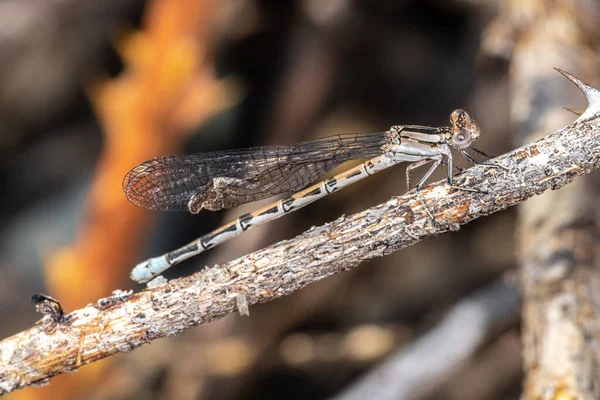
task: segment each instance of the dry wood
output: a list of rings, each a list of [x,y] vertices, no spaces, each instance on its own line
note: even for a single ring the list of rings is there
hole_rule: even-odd
[[[545,399],[557,398],[600,399],[600,372],[597,367],[600,362],[600,350],[597,342],[600,313],[600,283],[598,249],[597,199],[599,194],[596,176],[588,176],[559,192],[550,192],[531,200],[519,208],[519,251],[524,302],[523,311],[523,352],[525,375],[523,399]],[[506,43],[506,37],[514,41],[509,52],[512,114],[511,121],[519,132],[517,145],[530,142],[566,122],[562,105],[576,105],[563,80],[548,74],[549,66],[558,65],[588,79],[598,78],[598,50],[600,2],[592,0],[535,0],[536,7],[526,8],[518,2],[509,2],[490,30],[487,43]]]
[[[228,263],[209,268],[199,273],[133,294],[118,293],[67,315],[58,323],[47,316],[36,326],[0,342],[0,394],[30,385],[43,384],[51,377],[119,352],[128,352],[155,339],[176,334],[197,325],[220,318],[236,310],[237,305],[263,303],[294,292],[315,281],[357,266],[364,261],[392,253],[430,236],[459,229],[460,225],[519,203],[532,196],[550,189],[557,189],[600,166],[600,121],[597,108],[589,108],[588,120],[580,120],[533,143],[496,158],[493,162],[508,167],[509,171],[478,166],[468,170],[456,178],[456,184],[477,189],[482,192],[469,192],[450,188],[441,181],[423,190],[421,195],[438,221],[434,224],[413,192],[351,216],[342,217],[331,223],[310,230],[293,239],[281,242]],[[586,92],[587,98],[600,95],[596,90]]]

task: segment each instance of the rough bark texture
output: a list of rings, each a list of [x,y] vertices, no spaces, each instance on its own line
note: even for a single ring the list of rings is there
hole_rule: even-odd
[[[351,216],[342,217],[331,223],[310,230],[293,239],[281,242],[238,259],[136,294],[106,298],[66,316],[66,321],[57,324],[47,316],[39,325],[0,342],[0,394],[29,385],[46,383],[50,377],[63,372],[76,370],[80,366],[119,352],[128,352],[155,339],[176,334],[199,324],[215,320],[235,311],[241,297],[245,297],[249,305],[266,302],[291,293],[313,282],[354,267],[367,260],[389,254],[433,235],[456,229],[472,220],[504,209],[550,189],[559,189],[579,175],[585,174],[600,166],[600,119],[595,117],[586,121],[576,122],[538,141],[492,160],[511,171],[479,166],[467,170],[456,179],[456,185],[474,188],[483,192],[470,192],[449,188],[443,181],[422,190],[422,196],[436,218],[436,224],[429,219],[422,205],[413,192]]]
[[[524,296],[523,325],[524,358],[526,378],[523,394],[524,399],[570,398],[600,399],[600,350],[597,345],[598,329],[597,321],[600,317],[600,277],[597,269],[596,244],[597,226],[596,219],[598,191],[593,177],[585,177],[564,190],[546,193],[521,206],[519,210],[519,235],[522,264],[521,273]],[[509,36],[514,39],[510,59],[512,120],[519,132],[517,144],[531,142],[566,121],[562,106],[577,104],[573,94],[565,85],[565,81],[547,73],[551,66],[558,66],[586,79],[597,78],[598,64],[598,40],[600,33],[597,23],[600,13],[600,2],[587,0],[547,1],[533,1],[534,6],[525,13],[521,3],[510,3],[495,24],[490,37],[505,38],[497,29],[514,32]]]

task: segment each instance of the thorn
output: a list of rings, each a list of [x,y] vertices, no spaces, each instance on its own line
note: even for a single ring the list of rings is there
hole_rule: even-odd
[[[575,109],[570,107],[566,107],[566,106],[562,108],[578,116],[580,116],[582,115],[584,111]]]
[[[583,92],[586,97],[588,101],[588,106],[586,110],[580,115],[577,121],[591,118],[596,116],[600,114],[600,91],[587,84],[569,73],[565,71],[555,67],[553,68],[560,73],[568,79],[573,83]]]

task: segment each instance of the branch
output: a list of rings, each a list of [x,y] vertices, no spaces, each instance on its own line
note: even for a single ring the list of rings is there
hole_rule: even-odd
[[[466,360],[493,334],[517,321],[520,302],[519,290],[514,282],[495,282],[456,304],[439,324],[428,333],[411,345],[395,354],[336,396],[334,400],[349,400],[372,399],[385,400],[402,399],[406,400],[426,398],[442,385],[448,376]]]
[[[589,176],[558,192],[546,194],[530,201],[519,210],[517,241],[523,297],[522,348],[524,377],[522,399],[555,398],[600,399],[600,353],[597,339],[600,334],[600,274],[598,268],[598,192],[597,177]],[[509,63],[509,84],[513,89],[510,95],[510,103],[521,107],[512,107],[511,124],[519,131],[518,144],[527,143],[547,131],[547,126],[558,123],[567,116],[560,107],[571,102],[571,93],[566,93],[564,82],[548,75],[545,66],[557,64],[593,79],[599,77],[598,39],[600,28],[596,22],[600,13],[600,2],[592,0],[582,0],[574,7],[565,7],[565,2],[545,2],[543,7],[531,8],[524,19],[522,4],[515,2],[507,3],[486,30],[482,47],[483,53],[499,55]],[[588,95],[590,105],[581,118],[591,117],[600,108],[598,96]],[[561,28],[557,29],[556,21],[561,21]],[[582,89],[594,93],[593,89]]]
[[[50,377],[120,352],[128,352],[150,341],[179,333],[194,326],[220,318],[239,309],[245,312],[247,305],[266,302],[294,292],[311,283],[337,273],[354,268],[364,261],[392,253],[433,235],[458,230],[461,225],[512,206],[549,189],[557,189],[600,166],[600,121],[597,117],[599,110],[588,110],[594,118],[576,122],[533,143],[496,158],[492,162],[508,167],[510,171],[479,166],[469,169],[456,178],[456,185],[474,188],[483,192],[469,192],[450,188],[444,183],[439,182],[423,190],[422,197],[438,221],[433,223],[414,192],[392,199],[385,203],[356,214],[310,230],[290,240],[281,242],[235,260],[136,294],[118,294],[73,312],[57,322],[46,316],[39,325],[0,342],[0,394],[33,384],[45,383]],[[585,95],[600,96],[594,89]]]

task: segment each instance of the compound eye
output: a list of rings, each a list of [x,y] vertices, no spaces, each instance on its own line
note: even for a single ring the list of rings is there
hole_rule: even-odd
[[[460,148],[464,147],[468,147],[471,143],[472,141],[472,137],[471,133],[463,129],[461,129],[456,131],[453,135],[452,139],[454,145]]]

